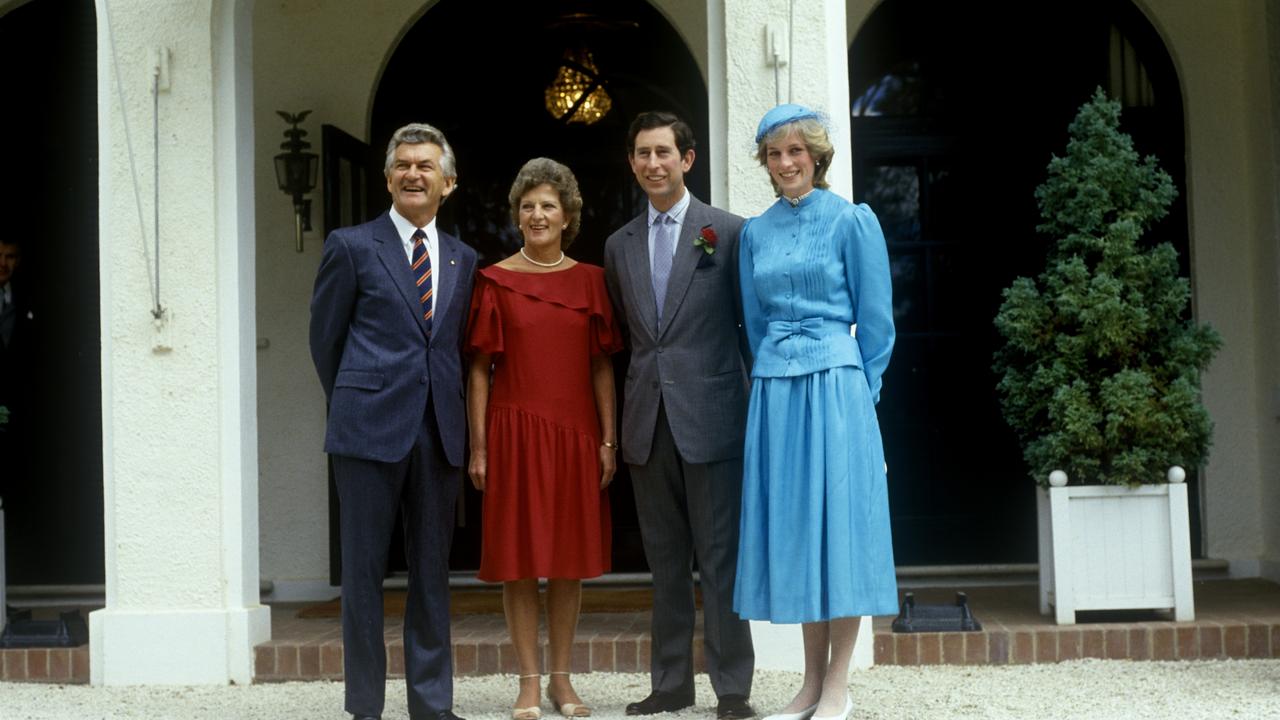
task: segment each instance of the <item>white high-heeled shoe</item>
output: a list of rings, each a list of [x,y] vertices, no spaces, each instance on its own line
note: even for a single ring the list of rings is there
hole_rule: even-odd
[[[816,703],[795,713],[783,713],[766,716],[763,720],[809,720],[814,714],[817,707],[817,703]]]
[[[854,706],[850,695],[846,693],[846,701],[844,709],[840,715],[824,716],[812,715],[811,720],[847,720]]]

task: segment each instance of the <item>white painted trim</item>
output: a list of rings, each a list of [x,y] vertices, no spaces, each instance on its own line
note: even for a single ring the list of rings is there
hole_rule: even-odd
[[[315,579],[283,580],[277,579],[272,582],[272,590],[263,597],[263,601],[269,603],[321,602],[330,600],[340,595],[340,587],[330,585],[327,580]]]
[[[102,456],[104,531],[105,600],[110,605],[116,598],[117,557],[114,551],[118,540],[114,509],[116,505],[115,483],[114,406],[114,369],[112,361],[114,349],[111,314],[114,304],[112,274],[109,269],[113,258],[110,250],[114,242],[112,217],[114,208],[107,200],[115,196],[111,176],[110,150],[113,146],[113,109],[118,101],[112,81],[115,70],[104,0],[95,0],[97,20],[96,30],[98,161],[98,215],[99,273],[100,345]]]
[[[725,34],[725,15],[724,0],[707,0],[707,47],[708,133],[707,145],[710,165],[710,197],[707,202],[716,207],[729,208],[728,146],[727,53]]]
[[[755,655],[755,669],[800,672],[804,671],[804,655],[802,631],[800,624],[776,624],[765,621],[751,620],[750,627]],[[868,669],[874,666],[874,633],[871,616],[862,616],[850,666],[851,671]]]
[[[874,666],[874,630],[871,616],[862,616],[854,647],[851,665],[851,670],[859,670],[868,669]]]
[[[1280,584],[1280,560],[1262,560],[1260,563],[1260,569],[1259,576]]]
[[[254,193],[252,67],[251,21],[245,2],[226,0],[216,5],[213,80],[214,99],[215,236],[218,341],[219,445],[222,490],[224,602],[228,608],[258,604],[258,486],[254,218]]]
[[[215,249],[218,335],[220,510],[222,515],[221,572],[224,580],[222,604],[226,616],[220,632],[226,658],[218,682],[252,683],[256,645],[270,639],[270,610],[260,603],[259,572],[259,541],[255,241],[253,79],[252,70],[252,3],[245,0],[224,0],[214,5],[213,88],[214,95]]]
[[[846,0],[823,0],[826,68],[826,109],[830,126],[830,137],[835,147],[835,153],[826,177],[832,191],[848,200],[853,201],[852,168],[852,149],[849,86]]]
[[[231,608],[207,610],[101,610],[94,613],[90,629],[90,672],[92,685],[202,685],[251,684],[253,677],[252,640],[268,635],[269,616],[264,610]],[[249,645],[249,663],[242,663],[243,648]]]
[[[1256,558],[1235,558],[1229,559],[1229,576],[1233,578],[1244,578],[1259,577],[1263,575],[1262,562],[1260,559]]]

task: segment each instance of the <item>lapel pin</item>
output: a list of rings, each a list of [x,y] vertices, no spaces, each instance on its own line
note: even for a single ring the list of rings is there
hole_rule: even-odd
[[[456,260],[454,259],[450,259],[450,265],[456,265]]]

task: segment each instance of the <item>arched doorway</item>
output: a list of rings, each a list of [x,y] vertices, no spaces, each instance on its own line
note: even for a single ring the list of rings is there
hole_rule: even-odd
[[[997,339],[992,323],[1004,290],[1016,276],[1034,276],[1041,268],[1049,241],[1035,233],[1038,213],[1033,190],[1043,179],[1051,154],[1064,152],[1068,123],[1098,85],[1123,102],[1123,128],[1133,136],[1140,154],[1154,154],[1179,188],[1180,198],[1168,217],[1149,234],[1149,241],[1170,241],[1180,251],[1184,273],[1189,268],[1182,99],[1174,65],[1152,26],[1131,3],[1099,0],[1013,4],[942,4],[918,0],[886,0],[872,13],[855,38],[849,53],[855,197],[872,205],[884,226],[892,260],[898,342],[885,384],[889,399],[878,408],[887,444],[896,559],[902,565],[1033,562],[1036,555],[1034,494],[1015,439],[1000,415],[990,366]],[[1198,555],[1198,510],[1192,534]]]
[[[8,581],[12,585],[98,584],[104,582],[101,387],[100,375],[96,17],[92,0],[34,0],[0,15],[0,96],[6,100],[2,134],[6,159],[2,192],[7,213],[0,241],[19,241],[23,258],[11,281],[17,325],[6,347],[0,347],[0,405],[8,410],[0,424],[0,495],[5,503]]]
[[[670,23],[649,4],[640,0],[595,4],[572,2],[522,3],[495,7],[465,0],[440,0],[407,31],[388,60],[372,103],[369,140],[379,157],[392,130],[410,121],[430,122],[445,131],[458,157],[459,186],[441,210],[440,225],[478,250],[482,267],[513,253],[519,247],[519,235],[511,223],[506,196],[517,169],[531,157],[548,156],[567,164],[578,178],[584,200],[582,230],[570,253],[578,260],[601,264],[605,237],[641,211],[646,201],[625,161],[625,131],[636,113],[663,108],[685,117],[704,144],[708,133],[707,90],[697,63]],[[568,51],[588,51],[612,103],[609,112],[592,124],[561,121],[546,109],[544,95]],[[610,488],[614,525],[614,572],[646,570],[630,481],[623,467]],[[480,495],[467,485],[450,565],[458,571],[478,567]],[[710,166],[701,146],[699,159],[685,181],[697,196],[709,198]],[[617,378],[624,378],[626,358],[617,359]],[[381,186],[370,189],[371,198],[382,192]]]

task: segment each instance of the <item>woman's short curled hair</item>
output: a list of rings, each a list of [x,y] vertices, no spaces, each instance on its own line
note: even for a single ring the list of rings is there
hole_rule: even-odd
[[[552,159],[539,157],[530,160],[523,165],[512,184],[509,194],[509,201],[513,221],[519,228],[520,220],[520,202],[522,197],[531,190],[543,184],[550,185],[558,193],[567,224],[561,235],[561,247],[566,250],[576,237],[579,230],[583,202],[575,176],[568,167]]]
[[[758,144],[756,158],[761,166],[767,166],[768,155],[767,146],[780,140],[793,131],[797,132],[815,163],[814,176],[814,188],[829,188],[829,183],[824,180],[834,155],[834,148],[826,128],[820,120],[815,118],[804,118],[779,125],[762,138]],[[774,187],[776,194],[781,195],[781,191],[770,174],[770,180]]]

